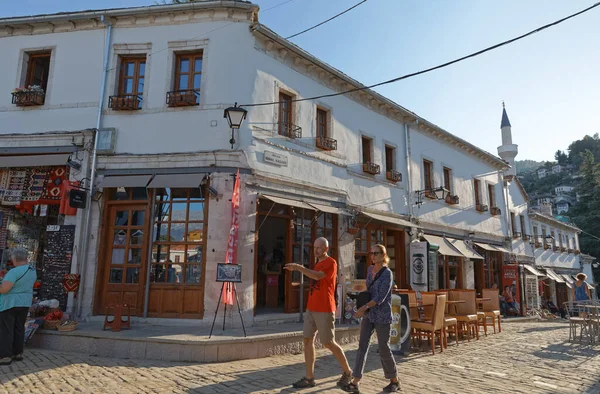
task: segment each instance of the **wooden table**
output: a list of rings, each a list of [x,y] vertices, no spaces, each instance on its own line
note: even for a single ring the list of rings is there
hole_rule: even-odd
[[[456,307],[457,304],[461,304],[466,303],[466,300],[449,300],[445,302],[450,306],[452,306],[454,310],[454,314],[458,313],[457,312]]]

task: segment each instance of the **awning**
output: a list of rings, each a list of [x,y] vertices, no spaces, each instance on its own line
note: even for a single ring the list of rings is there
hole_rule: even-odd
[[[397,225],[403,227],[414,227],[421,228],[418,226],[408,221],[392,216],[383,213],[361,212],[361,214],[366,216],[372,219]]]
[[[321,204],[313,203],[308,203],[308,204],[316,209],[316,210],[327,213],[350,216],[351,215],[347,212],[339,208]]]
[[[446,256],[467,257],[461,253],[445,238],[431,235],[422,235],[429,243],[435,244],[439,246],[439,253]]]
[[[588,289],[593,290],[595,289],[595,287],[591,285],[587,282],[585,282],[588,288]]]
[[[495,252],[499,251],[496,248],[488,244],[475,242],[475,246],[476,245],[487,251]]]
[[[499,251],[505,253],[510,253],[508,254],[514,253],[510,250],[509,250],[502,246],[493,245],[493,247],[497,249],[497,251]]]
[[[203,182],[207,174],[205,173],[193,173],[191,174],[163,174],[157,175],[153,178],[151,182],[147,187],[150,188],[198,188]]]
[[[0,168],[21,167],[53,166],[65,166],[70,155],[71,154],[54,154],[52,155],[24,155],[4,156],[0,156]]]
[[[566,283],[564,279],[563,279],[551,269],[549,268],[545,268],[547,275],[550,279],[554,280],[558,283]]]
[[[543,277],[547,275],[545,275],[532,266],[527,264],[523,264],[523,267],[532,274],[539,277]]]
[[[133,175],[129,176],[105,176],[103,180],[97,185],[100,188],[130,187],[147,187],[148,183],[152,177],[152,175]]]
[[[311,210],[315,210],[315,207],[301,201],[290,199],[279,197],[272,196],[268,195],[261,195],[261,197],[271,201],[277,204],[285,205],[294,207],[298,208],[302,208]]]
[[[463,255],[470,259],[479,259],[483,260],[482,256],[476,252],[468,245],[462,240],[453,239],[449,239],[449,240],[455,248],[459,250]]]
[[[562,276],[566,281],[568,283],[573,284],[574,282],[570,275],[566,274],[562,274]]]

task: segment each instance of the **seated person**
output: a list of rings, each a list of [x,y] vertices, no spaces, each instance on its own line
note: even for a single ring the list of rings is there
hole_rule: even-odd
[[[559,308],[554,304],[550,298],[548,298],[546,302],[546,309],[548,309],[551,313],[556,314],[559,312]]]

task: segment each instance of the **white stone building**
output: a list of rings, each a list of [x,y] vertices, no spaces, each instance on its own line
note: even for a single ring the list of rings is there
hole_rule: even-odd
[[[563,185],[555,187],[555,194],[558,195],[571,194],[574,189],[574,187],[565,185]]]
[[[545,168],[541,168],[537,170],[537,174],[539,179],[542,179],[546,177],[549,173]]]
[[[73,259],[63,258],[61,271],[83,275],[80,297],[68,301],[83,317],[103,314],[109,305],[127,303],[138,316],[211,320],[217,306],[221,283],[216,282],[217,264],[224,261],[230,225],[231,197],[236,171],[240,171],[241,196],[238,262],[243,266],[242,283],[237,285],[245,319],[254,322],[300,311],[301,297],[305,303],[309,285],[281,268],[286,262],[312,263],[312,240],[325,235],[332,243],[331,253],[342,266],[342,283],[365,276],[369,246],[378,242],[387,245],[398,286],[409,286],[408,245],[412,239],[439,246],[439,252],[430,254],[430,289],[448,288],[452,279],[458,287],[482,289],[498,283],[503,262],[511,260],[505,239],[510,235],[503,182],[506,163],[363,86],[258,23],[258,7],[247,2],[217,1],[197,3],[1,19],[0,51],[8,61],[0,80],[0,87],[7,93],[0,100],[0,158],[4,172],[16,168],[31,172],[38,167],[67,168],[68,157],[82,166],[68,175],[89,189],[89,177],[94,178],[93,198],[73,216],[54,215],[42,224],[75,224]],[[222,111],[237,102],[249,110],[243,126],[232,135]],[[326,99],[295,101],[356,88],[363,90]],[[10,204],[4,207],[17,222],[26,216]],[[10,95],[15,86],[40,86]],[[450,192],[443,200],[434,199],[434,190]],[[38,259],[41,276],[52,267]],[[33,200],[23,206],[40,207],[44,201]],[[40,208],[33,209],[33,216],[41,217]],[[92,154],[96,136],[98,156]],[[90,212],[89,231],[84,220]],[[37,239],[49,237],[45,231]]]

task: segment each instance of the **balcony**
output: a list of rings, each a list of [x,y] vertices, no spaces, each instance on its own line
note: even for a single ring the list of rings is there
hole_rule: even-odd
[[[489,209],[488,205],[482,204],[477,204],[476,206],[476,210],[480,212],[487,212]]]
[[[198,90],[179,90],[167,92],[166,99],[166,104],[170,107],[180,107],[195,106],[199,105],[199,101],[200,93]]]
[[[538,242],[535,242],[535,248],[540,248],[542,247],[542,243]]]
[[[445,202],[452,205],[456,205],[459,204],[459,196],[457,195],[452,195],[448,194],[445,199]]]
[[[544,245],[544,249],[547,250],[549,250],[551,247],[551,245],[546,243]]]
[[[567,248],[565,247],[561,247],[561,252],[564,252],[562,253],[567,252]]]
[[[286,137],[294,139],[298,139],[302,138],[302,127],[286,122],[279,122],[277,125],[278,134]]]
[[[376,175],[380,173],[380,166],[374,163],[370,162],[367,162],[362,164],[363,172],[373,175]]]
[[[141,109],[142,95],[121,95],[117,96],[109,96],[109,107],[113,110],[137,110]]]
[[[569,255],[570,254],[574,253],[574,249],[570,249],[570,247],[567,251]]]
[[[44,104],[45,100],[45,91],[41,90],[20,90],[12,92],[12,104],[20,107],[35,106],[39,106]]]
[[[491,215],[496,216],[501,215],[501,209],[497,207],[493,207],[489,209],[491,210],[490,211]]]
[[[554,252],[556,252],[560,251],[560,248],[557,246],[553,246],[552,248]]]
[[[402,174],[399,172],[395,170],[389,170],[391,171],[386,171],[386,179],[390,181],[395,183],[397,182],[401,182],[402,180]]]
[[[334,138],[322,137],[317,137],[316,140],[316,147],[323,150],[329,150],[327,151],[337,150],[337,140],[333,139]]]

